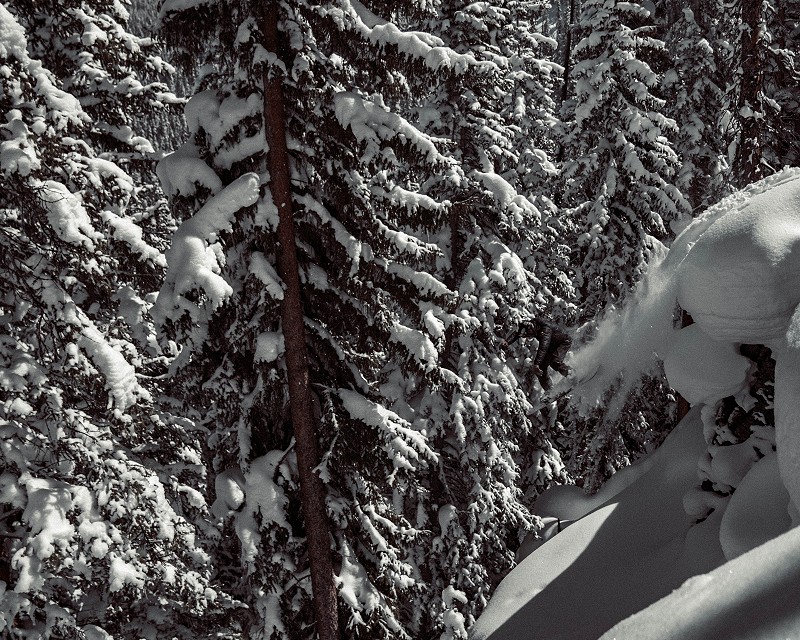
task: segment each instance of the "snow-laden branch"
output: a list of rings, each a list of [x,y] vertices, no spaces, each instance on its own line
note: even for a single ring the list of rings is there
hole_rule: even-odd
[[[259,197],[259,176],[254,173],[246,173],[210,199],[194,216],[182,223],[173,236],[172,244],[166,255],[168,266],[165,282],[160,291],[156,303],[151,312],[157,323],[176,318],[186,310],[194,316],[200,307],[184,296],[190,291],[197,290],[206,296],[208,309],[212,312],[232,294],[232,288],[220,274],[221,269],[220,258],[211,246],[220,231],[230,230],[236,213],[243,208],[255,204]]]

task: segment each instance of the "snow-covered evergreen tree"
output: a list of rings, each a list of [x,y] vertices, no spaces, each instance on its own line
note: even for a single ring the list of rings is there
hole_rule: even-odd
[[[660,240],[668,240],[671,234],[667,224],[688,214],[688,204],[674,183],[680,162],[673,146],[679,130],[674,120],[668,117],[662,79],[669,60],[664,42],[654,37],[657,31],[651,12],[639,3],[591,0],[582,3],[572,58],[571,80],[575,94],[564,103],[564,159],[565,204],[575,237],[573,256],[579,310],[589,320],[623,300],[639,281],[655,253],[661,250]],[[623,381],[624,394],[613,384],[604,403],[589,413],[564,401],[560,416],[567,431],[560,442],[570,474],[589,491],[595,491],[609,476],[659,443],[670,423],[670,401],[662,376],[656,371],[637,382]],[[581,332],[589,338],[594,324],[588,323]]]
[[[795,0],[774,0],[765,6],[765,21],[769,34],[765,56],[765,93],[768,99],[774,101],[778,112],[773,123],[769,126],[767,161],[775,173],[786,166],[796,166],[800,161],[800,97],[800,4]]]
[[[731,154],[736,186],[743,187],[781,169],[785,163],[796,161],[798,144],[796,123],[798,115],[798,95],[796,88],[800,75],[797,60],[797,46],[791,47],[791,23],[786,11],[787,5],[795,4],[776,0],[741,1],[736,4],[738,36],[730,63],[733,70],[732,89],[735,101],[735,136],[731,146]]]
[[[609,304],[620,300],[640,277],[647,264],[652,247],[651,236],[666,238],[668,233],[665,223],[680,218],[686,212],[686,201],[672,182],[679,163],[672,144],[677,132],[675,122],[664,115],[665,103],[660,94],[660,71],[666,58],[664,43],[651,36],[648,22],[649,12],[637,3],[609,0],[589,0],[583,4],[579,27],[579,40],[575,46],[572,79],[575,83],[575,97],[566,121],[564,173],[576,223],[582,230],[577,239],[577,279],[584,313],[590,316]]]
[[[322,465],[332,529],[341,625],[350,638],[461,636],[488,594],[494,579],[509,567],[519,530],[533,526],[518,491],[517,442],[527,429],[526,402],[510,369],[501,360],[494,331],[499,299],[531,298],[530,275],[492,226],[514,225],[502,231],[517,240],[536,207],[512,189],[490,162],[476,158],[488,143],[470,144],[471,164],[444,154],[453,138],[449,129],[438,139],[422,132],[401,114],[441,118],[435,104],[426,111],[413,107],[440,82],[456,88],[462,75],[491,94],[491,108],[504,105],[501,92],[491,92],[497,56],[455,51],[434,34],[402,30],[359,2],[280,4],[280,50],[266,50],[259,24],[260,4],[241,3],[232,11],[205,4],[166,3],[163,10],[166,33],[187,48],[187,58],[208,62],[203,91],[192,98],[185,111],[193,138],[162,164],[162,174],[176,207],[193,215],[177,230],[169,253],[170,273],[156,308],[165,328],[185,345],[176,379],[186,401],[202,408],[216,483],[215,512],[235,537],[222,536],[214,553],[220,587],[251,605],[250,635],[307,638],[311,613],[292,424],[288,420],[285,342],[280,312],[284,295],[276,264],[276,212],[266,166],[263,103],[264,74],[280,74],[285,97],[297,242],[311,379],[316,395]],[[407,25],[425,22],[425,8],[411,2],[394,4],[390,18]],[[506,171],[519,161],[503,139],[496,152]],[[479,134],[480,110],[465,135]],[[495,192],[505,213],[497,218],[491,193]],[[480,244],[469,235],[479,229]]]
[[[556,101],[554,96],[561,79],[562,68],[553,62],[557,45],[555,40],[542,34],[539,29],[544,20],[547,3],[540,0],[509,0],[497,6],[501,18],[495,28],[487,31],[485,38],[507,61],[507,70],[502,81],[498,77],[495,91],[504,95],[500,115],[510,126],[512,146],[519,158],[515,168],[512,164],[503,176],[513,184],[520,184],[519,190],[529,197],[552,197],[552,183],[558,172],[553,160],[556,150]]]
[[[567,426],[567,432],[562,440],[558,442],[564,452],[566,469],[577,485],[581,486],[586,493],[593,494],[618,471],[632,464],[658,447],[674,426],[674,395],[659,368],[644,375],[627,395],[621,395],[617,386],[612,386],[606,393],[598,407],[584,415],[570,406],[564,406],[563,419]]]
[[[46,3],[18,3],[20,16],[29,30],[37,35],[33,42],[32,56],[39,60],[61,80],[60,88],[77,97],[90,122],[87,132],[88,142],[103,159],[113,161],[135,179],[138,196],[129,203],[129,215],[136,215],[140,224],[152,217],[159,226],[168,226],[169,222],[159,204],[164,195],[152,186],[157,184],[154,172],[156,159],[160,156],[150,139],[141,134],[142,128],[162,137],[167,137],[155,125],[160,122],[162,126],[181,103],[160,79],[168,78],[174,71],[160,56],[151,39],[134,36],[126,30],[129,4],[111,0],[95,0],[91,2],[72,0],[59,4],[58,12],[54,12]],[[162,235],[169,229],[159,230]]]
[[[720,55],[712,29],[699,24],[692,9],[685,8],[672,26],[667,35],[673,63],[665,78],[668,100],[669,114],[677,123],[679,132],[675,140],[675,149],[682,162],[674,183],[686,196],[693,210],[701,210],[718,201],[728,190],[727,185],[729,180],[724,123],[730,121],[723,75],[717,64]],[[704,25],[713,24],[715,1],[700,9]]]
[[[553,206],[542,190],[556,170],[548,155],[552,148],[553,102],[547,88],[552,89],[558,68],[540,56],[553,42],[532,30],[541,9],[540,3],[485,3],[443,2],[424,27],[441,37],[457,52],[484,61],[484,72],[446,76],[419,107],[430,134],[450,139],[458,179],[431,181],[425,186],[438,199],[454,203],[440,236],[445,239],[445,260],[436,264],[436,273],[458,296],[454,314],[463,321],[446,327],[441,348],[443,365],[457,374],[456,383],[430,388],[423,370],[409,381],[407,372],[388,370],[385,389],[409,387],[412,393],[388,392],[400,398],[394,406],[400,415],[425,428],[439,456],[438,475],[431,488],[440,514],[448,509],[447,524],[426,561],[434,570],[432,592],[443,595],[426,604],[446,622],[449,608],[461,612],[444,637],[463,637],[501,576],[512,566],[517,539],[532,527],[533,519],[524,507],[519,487],[529,481],[519,476],[530,465],[531,497],[555,478],[563,479],[563,466],[545,432],[549,425],[537,418],[530,404],[542,391],[526,385],[520,371],[506,363],[510,353],[499,345],[532,311],[541,312],[562,302],[555,295],[558,254],[549,255],[557,236],[549,215]],[[452,598],[453,589],[464,599],[460,603]],[[523,344],[513,348],[525,358]],[[458,557],[459,572],[451,571]]]
[[[129,16],[125,4],[112,0],[96,0],[89,2],[72,0],[61,3],[57,14],[44,3],[19,3],[20,18],[36,36],[30,55],[44,63],[61,81],[61,88],[77,97],[83,109],[90,117],[91,144],[108,157],[120,161],[153,151],[151,142],[135,133],[129,123],[139,116],[156,114],[154,107],[163,108],[177,100],[161,82],[145,82],[145,75],[154,76],[169,72],[169,66],[157,55],[149,38],[140,38],[127,32],[125,26]]]
[[[147,326],[143,321],[148,305],[138,284],[155,281],[164,258],[127,210],[137,191],[129,174],[105,156],[95,133],[104,128],[70,91],[78,81],[65,66],[62,78],[38,57],[50,46],[107,38],[108,48],[98,73],[124,55],[112,40],[124,30],[114,12],[83,22],[97,7],[90,2],[43,5],[9,1],[0,6],[0,104],[5,121],[0,132],[0,171],[2,175],[0,242],[5,259],[0,270],[0,432],[0,508],[2,515],[3,552],[0,567],[0,627],[5,637],[137,636],[150,638],[194,636],[194,624],[217,597],[207,586],[205,555],[196,544],[194,528],[185,517],[205,509],[196,487],[203,473],[187,424],[151,405],[156,388],[139,377],[151,367],[146,354]],[[137,79],[131,68],[115,88],[120,97]],[[99,114],[104,98],[99,96],[90,106]],[[125,141],[137,140],[132,130]]]

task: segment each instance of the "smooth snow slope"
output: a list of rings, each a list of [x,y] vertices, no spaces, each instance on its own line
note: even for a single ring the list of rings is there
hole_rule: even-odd
[[[696,576],[685,583],[681,588],[650,607],[622,622],[602,636],[603,640],[796,640],[800,635],[800,528],[795,528],[705,575]]]
[[[472,631],[473,640],[547,640],[596,638],[616,623],[669,593],[689,577],[713,569],[724,561],[718,538],[719,518],[712,518],[693,528],[683,508],[683,495],[697,483],[697,460],[705,450],[699,411],[693,410],[651,457],[649,470],[636,481],[602,505],[555,536],[520,563],[501,584]]]

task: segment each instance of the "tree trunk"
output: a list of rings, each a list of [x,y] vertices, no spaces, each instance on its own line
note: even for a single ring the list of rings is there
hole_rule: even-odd
[[[279,74],[264,71],[264,115],[272,198],[279,212],[277,261],[279,274],[286,286],[281,308],[282,329],[284,334],[291,415],[295,437],[303,513],[306,529],[313,602],[319,640],[338,640],[337,594],[334,579],[330,539],[330,530],[325,501],[325,487],[314,469],[320,462],[306,347],[304,322],[295,238],[282,80]],[[279,54],[278,37],[278,1],[265,2],[261,26],[267,51]]]
[[[575,4],[576,0],[569,0],[569,20],[566,31],[565,38],[564,71],[564,80],[562,88],[562,104],[567,101],[569,90],[569,78],[572,68],[572,36],[575,25]]]
[[[572,38],[575,27],[575,22],[576,0],[569,0],[569,10],[568,23],[566,26],[565,40],[563,81],[561,91],[561,102],[560,107],[563,113],[564,104],[567,102],[569,95],[569,79],[572,69]],[[563,140],[559,142],[559,147],[557,157],[558,162],[564,162],[565,147],[564,147]]]
[[[707,17],[703,0],[691,0],[690,7],[693,13],[695,21],[701,29],[704,35],[706,34],[708,30],[709,20],[710,16]],[[678,5],[677,10],[680,11],[680,5]]]
[[[469,205],[458,202],[452,204],[449,216],[451,251],[451,263],[449,271],[445,274],[444,283],[451,291],[458,291],[462,279],[466,270],[464,263],[467,257],[463,256],[465,243],[461,228],[461,217]],[[457,374],[461,351],[458,342],[458,328],[453,324],[446,329],[444,351],[442,359],[443,365]]]
[[[763,96],[764,66],[761,51],[762,43],[761,20],[763,12],[763,0],[741,0],[741,18],[743,27],[740,40],[741,51],[739,112],[741,129],[736,150],[734,171],[737,178],[737,187],[741,188],[763,177],[762,159],[763,131],[764,123],[763,118],[756,118],[755,113],[764,111]],[[749,109],[751,113],[742,115],[743,110]]]

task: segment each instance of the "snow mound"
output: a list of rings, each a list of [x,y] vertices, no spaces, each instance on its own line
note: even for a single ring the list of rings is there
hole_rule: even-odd
[[[786,346],[783,351],[775,353],[776,360],[774,402],[775,408],[775,433],[778,464],[782,481],[791,496],[790,512],[794,526],[800,524],[800,515],[797,510],[800,505],[800,348]]]
[[[792,286],[792,282],[800,282],[800,251],[795,250],[800,234],[800,169],[787,169],[728,197],[699,216],[675,239],[668,251],[654,240],[654,251],[648,271],[630,298],[620,308],[611,308],[598,323],[590,341],[574,350],[569,361],[577,379],[586,381],[576,386],[572,395],[579,406],[595,407],[612,386],[621,384],[617,397],[622,398],[630,388],[672,350],[676,337],[672,320],[676,301],[689,312],[707,337],[718,342],[770,343],[783,338],[789,328],[790,320],[800,298],[800,287]],[[689,372],[682,368],[671,384],[691,388],[696,379],[680,384],[682,375]],[[738,268],[740,257],[747,265],[746,269]]]
[[[780,479],[776,455],[772,454],[763,458],[753,466],[737,487],[729,502],[722,519],[720,531],[720,542],[726,558],[730,560],[776,537],[790,528],[791,524],[787,509],[789,498],[788,494]]]
[[[717,218],[697,239],[677,274],[679,303],[707,333],[718,339],[738,342],[763,343],[783,337],[788,327],[789,319],[800,301],[800,288],[792,285],[800,281],[800,180],[797,172],[787,172],[786,180],[752,197],[742,205]]]
[[[735,394],[745,386],[750,363],[748,359],[739,354],[733,343],[721,343],[709,337],[697,323],[675,332],[672,344],[664,356],[664,367],[666,375],[671,384],[689,403],[694,404],[711,402],[723,397]]]
[[[503,581],[472,631],[472,640],[563,639],[621,639],[800,638],[800,528],[800,482],[800,169],[788,169],[727,198],[692,222],[666,250],[654,259],[642,283],[623,307],[611,310],[593,329],[592,340],[575,351],[570,361],[580,382],[573,391],[580,405],[596,407],[608,389],[616,386],[618,399],[661,358],[669,380],[695,407],[654,454],[595,498],[582,497],[573,489],[558,489],[542,495],[535,510],[546,522],[579,518],[536,547]],[[714,414],[716,402],[745,389],[752,366],[738,351],[742,343],[767,345],[775,360],[775,452],[751,441],[726,446],[705,443],[704,425]],[[696,324],[678,331],[672,327],[675,301],[691,314]],[[698,489],[701,477],[736,489],[730,497]]]
[[[781,477],[792,498],[791,509],[800,523],[800,430],[794,427],[800,420],[800,404],[794,401],[800,394],[800,180],[800,169],[787,169],[723,200],[692,222],[673,243],[668,252],[656,257],[642,282],[624,307],[611,310],[597,327],[594,339],[573,354],[570,362],[578,380],[587,380],[574,388],[573,397],[579,407],[595,407],[610,387],[619,387],[611,406],[607,407],[607,419],[612,419],[621,407],[630,388],[661,359],[665,360],[670,384],[695,402],[710,403],[738,391],[746,361],[735,353],[740,343],[764,344],[770,348],[776,361],[775,405],[778,460]],[[672,319],[676,301],[693,316],[697,328],[673,331]]]
[[[692,575],[715,568],[724,560],[717,535],[718,520],[709,519],[700,527],[704,534],[710,528],[700,553],[694,546],[694,538],[687,535],[692,524],[683,509],[683,494],[697,483],[696,460],[705,450],[699,412],[695,408],[648,460],[637,479],[614,496],[549,540],[521,562],[500,585],[472,631],[472,640],[515,640],[522,639],[573,640],[596,638],[614,624],[669,593]]]

